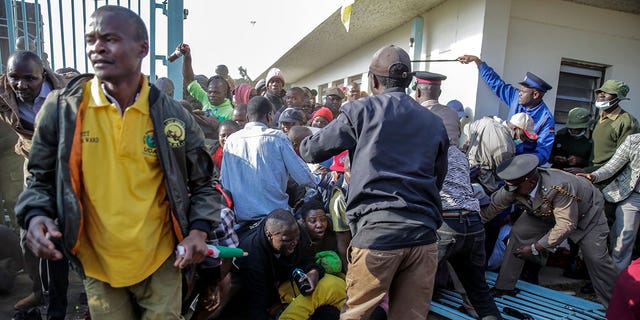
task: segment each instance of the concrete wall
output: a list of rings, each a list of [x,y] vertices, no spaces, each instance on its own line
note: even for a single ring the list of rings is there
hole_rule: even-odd
[[[424,22],[424,35],[421,59],[451,59],[467,52],[479,54],[482,43],[482,33],[484,10],[484,1],[468,0],[450,0],[423,14]],[[411,34],[411,21],[377,38],[366,45],[344,56],[333,63],[291,85],[314,87],[361,73],[365,73],[365,80],[371,58],[374,52],[385,45],[392,44],[399,46],[410,52],[409,41]],[[443,93],[441,99],[445,103],[452,99],[458,99],[466,105],[474,105],[477,86],[477,75],[467,75],[463,70],[469,69],[455,62],[420,64],[419,69],[446,74],[450,80],[443,82]],[[362,90],[368,90],[368,84],[363,82]]]
[[[485,12],[485,1],[465,0],[448,1],[422,15],[425,22],[422,60],[445,59],[454,59],[464,54],[479,54],[482,48],[483,32],[483,23]],[[456,99],[462,102],[469,114],[473,114],[478,86],[478,74],[468,71],[472,68],[456,62],[433,62],[431,63],[424,63],[417,69],[444,74],[448,77],[442,84],[442,94],[439,101],[444,104],[451,100]]]
[[[409,48],[409,40],[411,28],[410,24],[406,24],[377,38],[366,45],[342,57],[331,64],[292,84],[292,86],[307,86],[311,88],[316,88],[323,84],[329,84],[336,80],[350,77],[354,75],[368,72],[368,68],[373,54],[380,48],[390,43],[408,50]],[[368,91],[368,84],[364,82],[360,89]],[[367,80],[365,75],[363,80]]]
[[[528,70],[544,79],[554,87],[545,97],[545,101],[553,111],[555,103],[561,60],[565,58],[609,65],[605,78],[624,80],[631,88],[629,96],[632,100],[621,103],[631,113],[640,119],[640,107],[632,108],[640,98],[640,65],[636,60],[640,52],[640,16],[558,0],[541,0],[537,1],[519,0],[449,0],[421,15],[424,19],[423,40],[421,59],[452,59],[464,54],[478,55],[498,72],[508,84],[520,82]],[[465,106],[468,114],[477,117],[490,114],[506,117],[508,110],[479,77],[475,65],[464,65],[454,62],[422,63],[418,69],[446,74],[449,78],[443,82],[440,102],[445,103],[452,99],[459,99]],[[361,73],[366,73],[373,53],[384,45],[395,44],[410,52],[411,21],[387,33],[294,84],[314,87]],[[367,84],[363,83],[362,89],[367,90]]]
[[[560,66],[562,58],[567,58],[596,63],[610,65],[605,74],[605,79],[617,79],[625,81],[631,88],[629,96],[632,100],[622,103],[626,110],[639,117],[638,101],[640,97],[640,64],[636,61],[640,51],[640,16],[557,0],[541,0],[537,1],[513,0],[511,5],[506,55],[504,62],[503,78],[510,83],[521,81],[527,71],[531,71],[544,79],[554,87],[543,99],[553,111],[555,102]],[[483,51],[483,58],[490,64],[501,64],[501,57],[486,56]],[[491,105],[496,99],[478,98],[479,104]],[[506,106],[502,103],[501,113],[506,113]],[[493,23],[494,19],[485,19],[489,23]]]

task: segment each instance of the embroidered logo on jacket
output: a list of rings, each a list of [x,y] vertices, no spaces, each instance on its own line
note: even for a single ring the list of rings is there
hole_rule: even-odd
[[[178,148],[184,146],[185,142],[185,126],[184,122],[178,119],[174,118],[169,118],[164,121],[164,132],[171,147],[174,148]]]
[[[143,140],[144,146],[143,150],[143,154],[147,156],[155,157],[157,152],[156,146],[153,134],[153,130],[150,130],[145,133]]]

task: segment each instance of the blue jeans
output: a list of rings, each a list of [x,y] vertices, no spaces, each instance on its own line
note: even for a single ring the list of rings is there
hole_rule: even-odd
[[[493,299],[489,293],[489,289],[485,277],[485,253],[484,249],[485,233],[478,213],[471,213],[465,216],[455,217],[444,217],[442,226],[437,231],[439,238],[438,242],[439,254],[439,270],[446,270],[446,261],[450,263],[467,293],[470,303],[481,318],[489,316],[501,317]]]
[[[615,212],[615,219],[610,236],[612,247],[612,260],[618,272],[622,271],[624,268],[630,264],[638,228],[640,224],[640,193],[634,192],[624,200],[618,203]]]

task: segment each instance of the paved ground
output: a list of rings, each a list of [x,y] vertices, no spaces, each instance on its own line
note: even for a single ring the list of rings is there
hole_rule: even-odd
[[[0,296],[0,319],[12,319],[15,312],[13,306],[16,302],[30,293],[31,281],[25,273],[21,273],[16,280],[16,284],[12,293],[9,295]],[[70,271],[70,281],[68,295],[68,300],[67,319],[71,319],[75,320],[80,319],[85,319],[85,314],[87,310],[86,303],[80,302],[85,299],[81,296],[82,292],[82,283],[79,277],[74,273]],[[45,320],[46,310],[42,308],[40,308]]]
[[[562,269],[553,267],[547,267],[542,269],[540,276],[540,284],[566,293],[579,296],[596,302],[595,295],[587,295],[579,293],[580,288],[586,283],[586,280],[578,280],[562,277]],[[28,277],[24,272],[18,276],[14,290],[11,295],[0,296],[0,319],[11,319],[14,313],[13,305],[21,298],[29,294],[29,289],[31,285]],[[72,320],[84,319],[87,309],[82,296],[82,284],[80,279],[75,273],[70,272],[70,285],[68,294],[69,304],[67,314],[67,319],[74,319]],[[443,319],[434,315],[430,315],[427,319]],[[42,308],[42,314],[45,315],[47,311]]]

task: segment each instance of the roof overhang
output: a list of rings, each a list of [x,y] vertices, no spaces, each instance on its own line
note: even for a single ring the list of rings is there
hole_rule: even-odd
[[[413,18],[423,14],[447,0],[404,0],[400,1],[378,0],[358,0],[353,4],[351,16],[350,31],[347,33],[341,22],[339,9],[296,44],[268,68],[259,75],[256,79],[264,79],[270,67],[277,67],[283,70],[287,83],[293,83],[322,68],[380,36],[408,22]],[[613,0],[609,1],[593,0],[564,0],[571,2],[612,10],[635,14],[640,14],[640,0]]]
[[[341,22],[339,9],[296,44],[267,69],[260,74],[257,79],[264,79],[270,67],[277,67],[283,70],[287,83],[293,83],[358,48],[381,35],[394,29],[440,4],[447,0],[406,0],[400,1],[378,0],[359,0],[353,4],[350,22],[350,31],[347,33]]]
[[[564,0],[567,1],[577,3],[600,8],[618,11],[627,13],[636,14],[640,14],[640,1],[636,0],[609,0],[605,1],[599,0]]]

